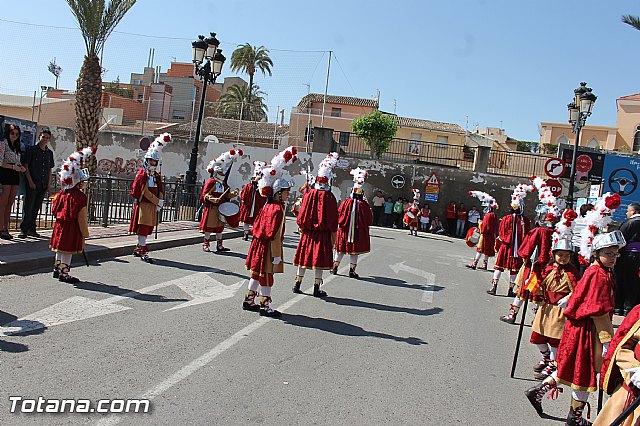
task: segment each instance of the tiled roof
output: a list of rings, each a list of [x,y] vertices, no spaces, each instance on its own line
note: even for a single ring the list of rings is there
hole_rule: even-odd
[[[640,100],[640,94],[631,94],[633,95],[629,95],[618,98],[618,100]]]
[[[275,123],[246,121],[240,121],[240,138],[273,139],[274,135],[279,138],[289,133],[289,125],[277,125],[277,129]],[[239,120],[226,119],[213,117],[207,117],[202,120],[201,139],[209,135],[213,135],[219,137],[238,137]],[[190,131],[194,134],[195,130],[196,122],[191,123],[177,124],[163,128],[162,132],[168,132],[177,137],[189,137]]]
[[[343,96],[331,95],[327,95],[326,101],[327,103],[347,105],[360,106],[376,108],[378,107],[378,103],[377,99],[362,98]],[[298,108],[308,108],[311,103],[324,102],[324,94],[314,93],[310,93],[302,98],[298,105]]]
[[[10,95],[8,94],[0,94],[0,106],[31,108],[34,106],[34,100],[33,96]],[[48,98],[44,96],[41,101],[43,105],[58,103],[63,102],[72,102],[68,99]],[[40,100],[36,99],[35,106],[38,107]]]
[[[465,130],[460,126],[456,124],[447,123],[414,118],[402,117],[398,117],[398,126],[403,127],[411,127],[423,129],[444,131],[449,132],[463,134],[465,133]]]

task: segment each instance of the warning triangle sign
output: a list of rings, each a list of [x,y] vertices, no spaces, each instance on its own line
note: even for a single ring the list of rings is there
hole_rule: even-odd
[[[440,186],[440,181],[438,177],[435,172],[433,172],[427,181],[426,184],[432,186]]]

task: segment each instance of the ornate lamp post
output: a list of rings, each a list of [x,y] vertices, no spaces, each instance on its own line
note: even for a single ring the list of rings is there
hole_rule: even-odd
[[[585,126],[587,117],[591,115],[593,107],[597,98],[592,92],[591,88],[586,87],[587,82],[581,82],[579,87],[574,90],[574,100],[566,106],[568,107],[569,122],[572,126],[572,131],[576,136],[573,152],[567,201],[567,208],[573,208],[574,204],[574,190],[577,158],[581,129]]]
[[[222,50],[218,49],[220,43],[216,38],[214,33],[210,33],[210,37],[206,38],[202,35],[198,35],[198,40],[192,42],[192,59],[195,69],[195,73],[200,79],[202,83],[201,97],[194,142],[190,157],[189,166],[185,180],[187,184],[194,185],[197,177],[196,169],[198,153],[198,147],[204,110],[207,84],[215,84],[217,78],[221,73],[223,65],[226,59],[222,54]]]

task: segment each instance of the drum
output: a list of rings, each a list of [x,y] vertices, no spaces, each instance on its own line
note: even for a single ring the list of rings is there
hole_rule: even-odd
[[[219,205],[218,209],[219,213],[219,219],[223,222],[227,223],[230,227],[235,228],[239,227],[240,219],[240,209],[238,205],[230,202],[226,202]]]
[[[468,230],[466,237],[466,243],[469,247],[473,247],[476,246],[479,241],[481,235],[477,227],[476,228],[472,228]]]
[[[407,211],[406,214],[410,220],[412,220],[416,218],[415,214],[410,211]]]

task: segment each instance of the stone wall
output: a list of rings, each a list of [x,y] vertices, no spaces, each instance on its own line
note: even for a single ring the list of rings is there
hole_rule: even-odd
[[[441,183],[439,201],[429,203],[433,213],[442,216],[449,201],[464,202],[466,206],[479,205],[476,199],[467,195],[469,190],[480,190],[494,195],[501,207],[499,216],[506,213],[512,189],[519,183],[525,183],[528,179],[479,173],[438,166],[401,164],[359,159],[343,159],[340,163],[341,168],[336,170],[337,178],[334,184],[333,192],[339,200],[349,196],[352,184],[350,168],[361,167],[369,171],[369,177],[364,185],[367,196],[370,200],[378,189],[386,196],[412,198],[412,188],[419,188],[424,198],[426,180],[435,172]],[[143,160],[144,152],[139,149],[140,136],[102,131],[99,137],[99,148],[97,152],[98,174],[110,174],[117,177],[133,178]],[[173,143],[165,147],[162,156],[162,175],[173,181],[186,172],[193,143],[175,138]],[[269,148],[242,146],[246,156],[234,164],[229,183],[232,188],[241,188],[252,175],[252,164],[254,160],[269,161],[277,151]],[[51,127],[53,138],[51,145],[57,166],[75,149],[75,138],[72,129]],[[296,187],[291,196],[297,196],[297,188],[304,183],[304,177],[299,174],[300,170],[309,168],[315,175],[318,165],[327,154],[319,153],[298,153],[299,161],[290,168]],[[223,152],[233,148],[234,144],[201,143],[197,169],[200,182],[208,177],[206,170],[207,163]],[[533,217],[533,211],[537,203],[536,194],[530,194],[526,203],[526,210],[529,217]],[[396,175],[404,176],[405,187],[396,189],[392,187],[391,180]]]

